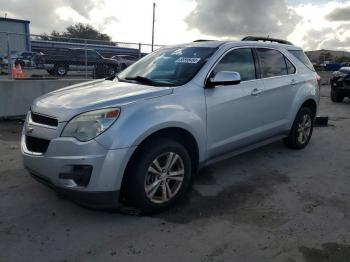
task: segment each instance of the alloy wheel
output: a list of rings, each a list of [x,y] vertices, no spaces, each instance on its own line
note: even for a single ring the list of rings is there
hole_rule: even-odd
[[[156,157],[149,166],[145,179],[144,188],[147,196],[150,201],[156,204],[162,204],[174,198],[179,191],[182,185],[184,179],[185,173],[184,161],[179,155],[173,152],[167,152]]]
[[[300,123],[299,123],[297,131],[298,133],[298,142],[301,144],[303,144],[307,142],[309,138],[311,132],[312,126],[312,119],[310,115],[309,114],[305,114],[301,119]]]

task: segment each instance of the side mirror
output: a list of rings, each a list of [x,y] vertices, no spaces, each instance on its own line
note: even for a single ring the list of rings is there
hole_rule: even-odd
[[[221,85],[236,85],[240,83],[241,81],[241,77],[239,73],[238,72],[226,71],[219,71],[215,76],[208,79],[206,86],[210,88]]]

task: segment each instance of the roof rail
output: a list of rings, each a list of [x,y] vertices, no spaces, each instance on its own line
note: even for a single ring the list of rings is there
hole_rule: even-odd
[[[192,42],[202,42],[213,41],[215,40],[213,40],[199,39]]]
[[[267,37],[251,36],[246,36],[248,37],[244,37],[241,41],[257,41],[270,42],[274,42],[282,44],[290,45],[294,45],[292,43],[286,40],[279,39]]]

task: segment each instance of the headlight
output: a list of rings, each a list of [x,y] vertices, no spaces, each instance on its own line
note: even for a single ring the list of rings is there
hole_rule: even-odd
[[[81,114],[77,116],[70,120],[64,129],[61,135],[63,137],[73,137],[83,142],[88,141],[96,137],[102,133],[112,125],[116,121],[120,114],[120,108],[110,108],[106,109],[102,109]]]

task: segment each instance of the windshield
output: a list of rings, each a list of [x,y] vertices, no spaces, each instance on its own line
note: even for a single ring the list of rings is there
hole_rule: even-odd
[[[144,84],[159,86],[177,86],[182,85],[191,80],[214,52],[216,48],[198,47],[175,47],[173,48],[163,48],[148,55],[118,74],[119,81],[134,81],[141,82]]]

